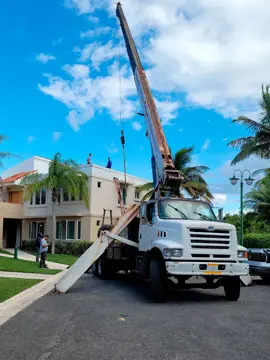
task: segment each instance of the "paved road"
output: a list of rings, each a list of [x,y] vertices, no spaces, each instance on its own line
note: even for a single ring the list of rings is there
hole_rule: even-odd
[[[261,284],[243,289],[241,299],[235,303],[225,302],[222,289],[205,291],[197,290],[182,291],[171,295],[167,304],[152,304],[146,299],[144,288],[136,283],[119,280],[103,282],[86,273],[69,294],[61,295],[47,295],[16,316],[0,328],[0,359],[41,360],[81,359],[94,360],[140,360],[144,359],[151,360],[231,360],[235,359],[240,360],[270,360],[270,313],[269,298],[270,288]]]

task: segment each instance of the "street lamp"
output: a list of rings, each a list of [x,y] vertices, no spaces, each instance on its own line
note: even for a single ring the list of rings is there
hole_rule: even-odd
[[[246,169],[242,171],[238,169],[236,169],[232,178],[230,178],[230,179],[232,185],[236,185],[239,179],[239,178],[236,178],[235,174],[236,172],[240,172],[240,214],[241,219],[240,230],[240,244],[243,245],[243,176],[245,172],[248,172],[249,176],[249,177],[245,179],[246,184],[250,186],[251,186],[254,180],[255,179],[251,178],[250,171]]]

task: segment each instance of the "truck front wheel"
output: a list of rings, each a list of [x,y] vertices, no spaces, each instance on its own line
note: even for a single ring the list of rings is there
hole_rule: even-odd
[[[165,302],[167,293],[167,286],[168,282],[167,281],[166,271],[164,263],[165,262],[161,259],[155,258],[151,260],[150,267],[150,291],[151,297],[154,302]]]
[[[225,277],[224,280],[224,290],[227,300],[232,301],[236,301],[239,299],[240,295],[240,285],[241,287],[240,279],[238,276],[234,276],[232,277]]]

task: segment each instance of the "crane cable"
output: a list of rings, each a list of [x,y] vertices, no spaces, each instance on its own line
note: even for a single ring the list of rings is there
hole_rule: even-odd
[[[125,189],[124,196],[124,206],[126,203],[127,189],[126,168],[125,144],[124,129],[124,123],[122,120],[123,103],[122,100],[122,85],[121,68],[120,47],[120,24],[118,27],[118,44],[117,49],[118,65],[119,85],[119,120],[120,126],[122,125],[121,135],[120,139],[122,147],[123,156],[124,168],[124,178],[125,184],[124,191]]]

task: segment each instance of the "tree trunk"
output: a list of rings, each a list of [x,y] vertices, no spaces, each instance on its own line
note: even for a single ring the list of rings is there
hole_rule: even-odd
[[[52,232],[51,253],[54,254],[55,252],[55,245],[56,229],[56,224],[55,207],[55,203],[53,200],[52,205]]]

